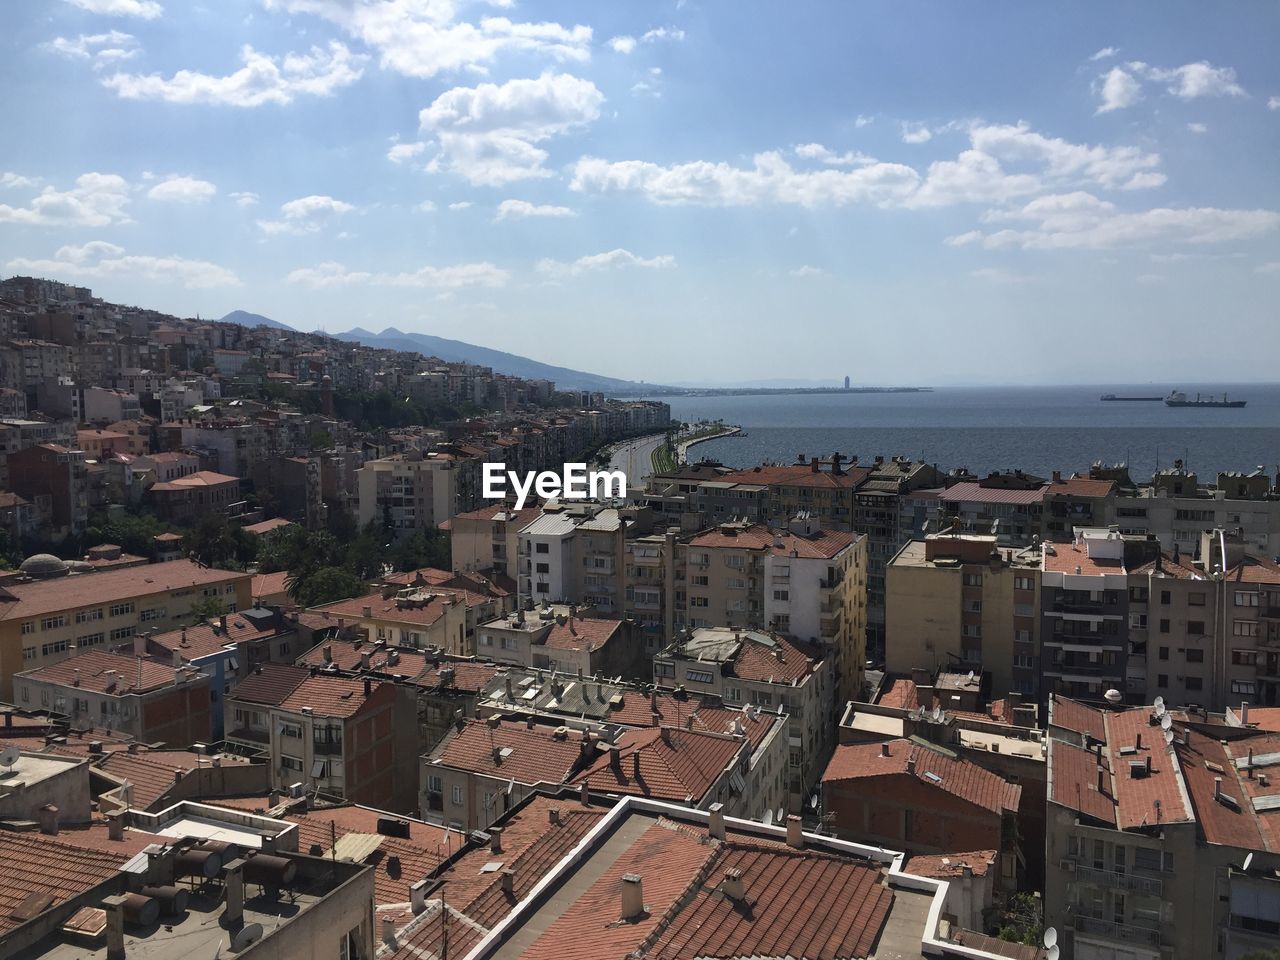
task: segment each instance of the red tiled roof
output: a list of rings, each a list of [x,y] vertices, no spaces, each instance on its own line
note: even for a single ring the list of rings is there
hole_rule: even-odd
[[[361,668],[361,656],[369,656],[367,670],[405,679],[415,678],[422,674],[429,664],[424,653],[412,649],[390,648],[372,643],[333,639],[317,645],[302,656],[298,663],[313,667],[323,667],[330,662],[343,671],[354,671]],[[326,650],[331,659],[326,660]]]
[[[792,486],[834,489],[857,489],[871,473],[869,469],[861,467],[850,467],[835,475],[828,468],[815,471],[809,464],[784,466],[765,465],[729,473],[713,478],[721,482],[763,484],[774,486]]]
[[[256,599],[287,593],[290,575],[289,570],[269,573],[254,575],[251,584],[251,596]]]
[[[225,486],[239,483],[238,477],[223,474],[212,471],[198,471],[170,481],[165,481],[154,483],[149,490],[165,492],[187,490],[195,488]]]
[[[1201,831],[1206,842],[1252,850],[1277,850],[1272,825],[1268,822],[1264,831],[1264,819],[1254,811],[1253,798],[1257,796],[1275,796],[1280,794],[1280,783],[1262,788],[1258,781],[1239,777],[1231,753],[1218,742],[1207,737],[1193,735],[1190,746],[1180,744],[1176,748],[1186,786]],[[1269,737],[1243,741],[1253,746],[1258,754],[1275,750],[1277,738]],[[1237,803],[1233,807],[1216,800],[1215,793],[1218,789]],[[1235,743],[1235,756],[1247,755],[1248,747]],[[1266,747],[1261,740],[1272,741]]]
[[[78,848],[69,843],[50,842],[51,838],[37,833],[12,833],[0,831],[0,909],[0,935],[6,934],[21,922],[11,914],[30,894],[47,894],[53,897],[54,906],[94,887],[115,875],[128,858],[123,852],[118,855],[88,848]]]
[[[619,620],[591,619],[576,617],[561,624],[557,622],[543,640],[543,645],[549,649],[596,652],[606,645],[621,629],[623,623]]]
[[[531,728],[522,723],[503,721],[493,728],[485,721],[468,719],[461,730],[451,730],[435,752],[433,759],[443,766],[478,773],[505,780],[514,780],[522,784],[563,783],[578,764],[581,753],[581,743],[579,738],[556,739],[551,727],[536,725]],[[511,750],[506,755],[495,758],[494,751]]]
[[[1046,488],[1041,487],[1029,490],[1007,489],[980,486],[978,482],[964,481],[953,485],[945,490],[940,497],[942,501],[952,503],[961,502],[1019,505],[1029,505],[1042,503]]]
[[[267,663],[258,668],[237,684],[229,696],[230,700],[273,706],[279,705],[301,684],[311,675],[307,668],[275,663]]]
[[[1180,553],[1176,562],[1172,554],[1162,551],[1159,561],[1153,560],[1138,567],[1130,572],[1145,576],[1154,575],[1160,577],[1183,580],[1192,580],[1207,579],[1204,572],[1196,566],[1191,557]]]
[[[970,867],[974,876],[984,876],[993,869],[999,853],[995,850],[972,851],[948,853],[944,855],[919,855],[910,857],[902,869],[905,873],[932,878],[945,879],[963,876],[965,866]]]
[[[732,664],[732,675],[745,680],[788,684],[804,680],[822,660],[822,651],[816,646],[798,643],[781,636],[774,636],[775,647],[771,648],[746,636],[739,651]]]
[[[275,530],[292,526],[297,526],[293,522],[283,518],[277,517],[247,525],[242,528],[244,532],[259,536],[263,536]]]
[[[638,728],[665,726],[682,729],[691,718],[696,731],[720,734],[732,733],[736,721],[742,725],[743,732],[754,749],[767,737],[775,722],[779,721],[779,715],[763,711],[749,713],[740,708],[726,706],[712,698],[692,698],[688,696],[678,696],[666,691],[655,691],[647,695],[637,690],[621,691],[621,704],[616,708],[611,707],[607,719],[608,723]]]
[[[821,530],[809,536],[786,532],[779,533],[771,548],[772,554],[776,556],[797,556],[801,558],[820,559],[832,559],[854,542],[858,535],[854,533],[830,530]]]
[[[618,739],[619,763],[614,767],[608,752],[603,753],[573,780],[578,783],[589,781],[593,789],[609,793],[635,795],[676,802],[685,802],[688,797],[698,803],[715,784],[742,749],[743,741],[730,737],[664,727],[625,731]]]
[[[368,703],[378,707],[394,699],[394,683],[371,681],[370,696],[365,696],[366,680],[324,675],[309,676],[278,705],[281,710],[298,714],[305,707],[309,707],[316,716],[334,718],[347,718],[359,713]]]
[[[1105,741],[1106,735],[1102,711],[1058,694],[1051,694],[1050,707],[1051,725],[1087,735],[1097,741]]]
[[[175,667],[147,657],[142,658],[112,653],[104,650],[85,650],[65,660],[18,674],[18,676],[42,682],[62,685],[102,694],[110,693],[117,696],[134,693],[143,693],[174,684],[177,673]]]
[[[139,809],[148,810],[171,791],[176,781],[175,770],[187,770],[186,765],[158,762],[144,753],[131,754],[126,750],[118,750],[108,754],[99,766],[100,770],[117,780],[130,785],[131,790],[124,794],[130,806]]]
[[[169,653],[180,652],[187,661],[212,654],[228,646],[259,639],[273,635],[274,630],[261,630],[256,624],[237,613],[227,614],[227,628],[225,632],[221,629],[220,621],[208,622],[150,637],[149,645],[158,646]]]
[[[1105,574],[1124,574],[1125,570],[1122,560],[1109,558],[1094,558],[1090,556],[1085,546],[1073,543],[1046,544],[1043,553],[1043,570],[1049,572],[1097,576]]]
[[[912,680],[904,678],[893,679],[892,684],[881,696],[878,702],[879,706],[898,709],[915,710],[920,706],[917,686]]]
[[[968,761],[951,757],[903,739],[886,742],[838,745],[822,777],[823,783],[850,780],[908,775],[908,758],[915,758],[915,779],[994,813],[1017,812],[1022,787],[1009,783],[997,774]],[[889,757],[881,754],[882,747],[888,747]],[[932,774],[941,779],[937,782],[925,774]]]
[[[225,583],[249,577],[244,573],[205,567],[184,559],[142,566],[96,571],[91,574],[25,583],[11,583],[0,588],[0,620],[27,619],[92,605],[143,597],[183,589]]]
[[[312,612],[327,614],[334,619],[340,617],[352,620],[359,620],[363,618],[430,626],[444,616],[450,592],[468,607],[490,602],[489,598],[480,597],[463,590],[436,593],[429,601],[416,605],[399,606],[395,598],[384,599],[380,592],[372,592],[364,595],[311,608]]]
[[[428,663],[426,670],[412,681],[417,685],[434,690],[440,685],[440,671],[447,668],[452,669],[454,673],[449,687],[461,691],[478,693],[488,687],[497,675],[499,668],[492,664],[470,661],[448,661],[442,660],[438,666]]]
[[[1176,761],[1164,748],[1163,742],[1157,748],[1155,738],[1159,735],[1149,723],[1150,709],[1142,708],[1104,713],[1107,744],[1103,751],[1110,753],[1113,776],[1113,789],[1117,799],[1116,821],[1119,829],[1131,829],[1156,822],[1155,800],[1160,801],[1159,819],[1164,823],[1192,820],[1193,816],[1184,803]],[[1147,776],[1135,779],[1129,775],[1129,762],[1151,760],[1151,773]],[[1145,741],[1138,753],[1126,756],[1119,754],[1122,748],[1135,745],[1139,734]]]
[[[1280,707],[1258,707],[1250,706],[1248,715],[1249,725],[1255,727],[1260,731],[1280,732]]]
[[[1044,489],[1044,496],[1068,496],[1098,499],[1108,497],[1115,489],[1116,485],[1114,481],[1093,479],[1082,477],[1074,476],[1065,480],[1053,481]]]
[[[1049,745],[1049,760],[1051,775],[1050,801],[1113,826],[1116,819],[1115,803],[1111,794],[1110,777],[1110,757],[1104,750],[1102,759],[1103,773],[1103,789],[1099,792],[1097,775],[1098,763],[1095,753],[1052,738]]]

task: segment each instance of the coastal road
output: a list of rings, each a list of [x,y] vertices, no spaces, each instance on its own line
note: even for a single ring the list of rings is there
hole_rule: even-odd
[[[632,440],[614,449],[609,462],[609,470],[622,470],[626,475],[629,492],[640,489],[652,470],[652,454],[665,439],[664,433]]]

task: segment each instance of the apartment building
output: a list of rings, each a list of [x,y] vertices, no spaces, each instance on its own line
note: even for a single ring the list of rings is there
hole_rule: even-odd
[[[13,674],[66,659],[76,650],[128,642],[141,630],[172,631],[190,621],[192,605],[212,597],[221,600],[230,610],[250,607],[250,574],[205,567],[186,560],[73,574],[69,565],[55,557],[41,554],[24,562],[25,579],[0,586],[0,697],[11,698]]]
[[[589,605],[602,615],[620,615],[625,607],[625,545],[629,522],[620,509],[591,502],[551,501],[544,505],[540,514],[519,531],[517,577],[519,594],[534,601],[573,602]]]
[[[938,501],[939,529],[950,528],[957,532],[995,536],[1000,546],[1026,547],[1043,534],[1044,479],[1014,471],[1009,473],[994,473],[981,480],[965,480],[948,486],[940,495]]]
[[[146,498],[159,518],[181,524],[191,524],[208,515],[217,514],[229,517],[239,516],[244,511],[245,505],[240,496],[240,481],[238,477],[205,470],[200,470],[169,481],[156,481],[147,491]]]
[[[582,677],[606,676],[640,680],[650,673],[649,661],[644,655],[643,646],[634,642],[630,623],[626,621],[581,615],[575,605],[556,606],[545,605],[536,611],[518,611],[478,626],[477,656],[492,662],[545,670]]]
[[[866,539],[863,535],[820,529],[812,516],[793,515],[786,527],[775,529],[752,523],[726,524],[691,538],[685,551],[685,611],[680,611],[678,592],[674,625],[692,628],[724,626],[771,630],[830,649],[840,699],[859,696],[865,667]]]
[[[445,522],[450,535],[452,570],[464,572],[479,572],[490,571],[495,575],[514,579],[519,549],[519,531],[541,513],[540,507],[526,507],[518,512],[508,504],[497,504],[457,514]]]
[[[318,674],[299,668],[270,664],[243,680],[227,698],[231,723],[226,742],[269,754],[272,768],[272,788],[286,791],[298,783],[306,793],[383,806],[396,811],[411,811],[415,803],[417,736],[412,690],[399,691],[396,684],[367,677],[357,678]]]
[[[681,687],[695,694],[710,694],[721,698],[726,705],[787,714],[789,748],[787,785],[791,810],[798,812],[826,762],[832,746],[837,714],[836,685],[832,662],[822,647],[740,628],[699,628],[665,648],[653,662],[654,682],[661,687]]]
[[[717,480],[727,483],[742,483],[767,487],[767,520],[781,524],[800,513],[806,513],[825,529],[848,531],[853,528],[855,513],[855,494],[872,471],[856,465],[856,457],[851,463],[837,453],[827,460],[816,457],[807,460],[802,454],[794,465],[786,466],[763,465],[722,475]]]
[[[40,709],[68,717],[73,728],[102,727],[144,743],[163,743],[177,748],[211,739],[211,679],[193,668],[172,665],[152,658],[121,655],[103,650],[88,650],[64,660],[19,673],[13,677],[13,700],[25,709]]]
[[[366,462],[356,473],[359,500],[358,517],[361,528],[372,522],[384,527],[397,536],[404,536],[417,529],[432,529],[457,514],[475,509],[479,503],[480,477],[479,460],[446,450],[428,452],[412,451]]]
[[[1280,911],[1276,908],[1278,849],[1274,841],[1280,781],[1276,776],[1277,736],[1249,724],[1247,710],[1223,718],[1153,706],[1096,708],[1056,695],[1049,703],[1049,806],[1046,846],[1045,922],[1059,929],[1062,958],[1131,957],[1144,960],[1222,960],[1275,951],[1280,945]]]
[[[420,650],[433,647],[453,655],[470,656],[475,654],[475,626],[499,615],[504,610],[499,600],[460,589],[435,588],[430,585],[401,586],[390,584],[385,588],[360,596],[312,608],[311,612],[325,618],[339,628],[348,627],[363,629],[369,639]]]
[[[1039,688],[1040,650],[1040,550],[1000,547],[994,535],[945,533],[907,542],[887,567],[885,669],[893,675],[909,675],[919,667],[931,672],[972,670],[989,678],[989,693],[996,698],[1012,693],[1035,696]]]
[[[88,522],[90,480],[84,452],[58,444],[42,443],[9,453],[7,459],[9,489],[36,504],[48,504],[45,518],[54,535],[78,535],[84,532]]]

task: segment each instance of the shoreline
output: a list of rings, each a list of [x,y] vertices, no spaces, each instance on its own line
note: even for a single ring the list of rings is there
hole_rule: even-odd
[[[687,463],[688,450],[696,445],[707,441],[724,438],[742,433],[742,426],[727,426],[717,433],[697,437],[677,443],[676,458],[678,464]]]

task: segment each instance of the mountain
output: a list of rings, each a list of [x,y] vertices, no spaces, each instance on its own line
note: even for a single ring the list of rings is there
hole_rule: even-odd
[[[464,362],[490,367],[496,372],[531,379],[546,379],[554,381],[559,389],[599,391],[616,395],[635,395],[644,390],[652,390],[654,385],[619,379],[547,364],[517,355],[464,342],[424,334],[408,333],[390,327],[376,334],[358,327],[342,333],[333,334],[336,338],[375,347],[417,352],[451,362]]]
[[[241,310],[235,310],[220,318],[221,322],[228,322],[247,327],[253,327],[264,326],[277,329],[288,330],[296,330],[288,325],[261,315]]]

